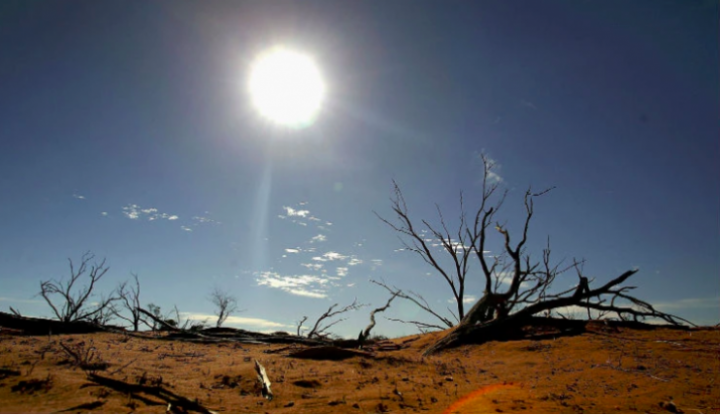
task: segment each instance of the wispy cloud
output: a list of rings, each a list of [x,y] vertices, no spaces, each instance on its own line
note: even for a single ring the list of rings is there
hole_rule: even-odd
[[[336,267],[336,272],[339,277],[343,277],[347,276],[348,272],[348,268],[346,267],[338,267],[337,269]]]
[[[199,216],[193,216],[192,219],[195,224],[221,224],[221,222],[215,220],[207,217]]]
[[[281,206],[285,214],[278,214],[277,217],[283,220],[287,220],[297,225],[306,227],[310,224],[313,224],[317,229],[324,230],[328,229],[326,226],[331,226],[332,222],[326,222],[316,216],[311,214],[310,210],[302,207],[308,205],[308,202],[301,202],[297,204],[302,208],[296,208],[289,206]],[[324,240],[320,240],[316,242],[321,242]],[[323,224],[327,225],[323,226]]]
[[[106,211],[100,213],[102,214],[100,215],[104,216],[108,216],[108,212],[104,212]]]
[[[294,295],[316,298],[323,298],[327,297],[326,288],[329,282],[329,278],[320,277],[312,275],[281,275],[275,272],[265,271],[267,272],[256,273],[258,285],[279,289]]]
[[[344,260],[350,257],[336,252],[331,251],[326,253],[321,256],[317,256],[312,258],[314,261],[326,262],[327,261]]]
[[[325,242],[327,238],[326,237],[326,236],[322,234],[318,234],[310,239],[310,243],[321,242]]]
[[[74,198],[82,200],[86,199],[86,197],[82,195],[76,194],[75,193],[71,196]]]
[[[495,160],[486,155],[486,159],[488,163],[491,167],[488,172],[487,176],[487,180],[489,184],[500,183],[505,180],[500,176],[499,172],[502,166]]]
[[[321,270],[324,266],[323,264],[315,263],[302,263],[300,265],[306,268],[311,269],[317,271]]]
[[[192,228],[191,228],[183,225],[179,227],[184,231],[188,232],[192,232],[193,231]]]
[[[355,266],[363,263],[363,261],[359,259],[354,256],[352,256],[350,260],[347,263],[347,265],[351,266]]]
[[[682,310],[691,309],[720,308],[720,297],[710,297],[706,298],[687,298],[669,302],[663,302],[651,303],[656,309],[665,310]]]
[[[131,204],[126,206],[122,207],[122,213],[128,218],[133,220],[146,219],[149,221],[160,220],[167,220],[171,221],[178,220],[179,216],[166,213],[160,213],[157,208],[143,208],[136,204]]]
[[[477,297],[470,295],[465,295],[463,299],[463,303],[465,304],[469,304],[473,303],[477,301]],[[451,298],[446,301],[449,303],[454,304],[456,303],[456,299],[455,298]]]
[[[523,107],[529,108],[535,110],[537,110],[537,106],[533,103],[524,99],[522,99],[521,98],[520,103]]]
[[[297,210],[287,206],[283,206],[283,208],[286,212],[287,217],[299,216],[297,217],[302,217],[304,218],[308,216],[310,212],[309,210]]]
[[[280,323],[260,318],[237,316],[229,316],[224,324],[227,326],[233,326],[241,328],[250,326],[260,328],[282,328],[293,327],[295,326]],[[184,318],[188,318],[197,321],[205,321],[203,320],[213,321],[217,319],[216,315],[196,313],[180,313]]]
[[[0,302],[20,303],[35,304],[41,304],[45,302],[46,301],[40,300],[24,299],[5,297],[0,297]]]
[[[285,252],[290,253],[298,253],[302,250],[298,249],[292,248],[287,248],[286,247]]]

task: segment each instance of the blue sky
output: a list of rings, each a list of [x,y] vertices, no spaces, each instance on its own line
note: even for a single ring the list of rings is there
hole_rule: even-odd
[[[0,309],[12,306],[29,315],[50,315],[50,309],[36,297],[40,280],[68,276],[67,257],[77,260],[89,249],[112,267],[99,288],[106,292],[136,271],[142,282],[142,300],[196,315],[213,313],[206,296],[217,286],[236,295],[243,311],[230,324],[256,330],[290,330],[304,314],[314,319],[334,303],[385,304],[386,292],[368,282],[375,278],[422,294],[441,311],[450,305],[451,291],[421,260],[404,251],[393,232],[372,213],[389,216],[393,178],[402,186],[413,218],[436,219],[433,203],[439,203],[448,217],[457,216],[459,190],[464,190],[468,207],[477,202],[482,169],[478,155],[483,151],[499,164],[498,174],[511,193],[500,216],[513,231],[522,219],[522,195],[527,186],[558,188],[537,201],[529,248],[537,255],[550,234],[555,258],[586,257],[585,272],[603,282],[632,267],[641,269],[630,281],[639,296],[665,310],[707,325],[720,319],[720,192],[718,7],[715,1],[512,1],[476,2],[371,1],[279,2],[1,1],[0,6],[0,250]],[[299,131],[274,126],[260,117],[250,104],[246,84],[253,57],[278,44],[310,54],[321,68],[328,94],[315,124]],[[368,308],[336,327],[339,334],[352,337],[367,322]],[[426,318],[416,307],[396,301],[386,316],[408,319]],[[415,327],[380,320],[378,332],[392,335],[412,333]],[[480,295],[480,276],[476,273],[469,294]]]

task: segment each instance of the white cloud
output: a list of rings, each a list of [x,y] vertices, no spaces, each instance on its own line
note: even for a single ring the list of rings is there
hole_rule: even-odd
[[[288,217],[296,216],[301,217],[305,217],[310,213],[309,210],[296,210],[291,207],[285,206],[283,206],[283,210],[284,208]]]
[[[326,253],[321,256],[311,258],[315,261],[319,261],[322,262],[338,260],[344,260],[348,258],[348,256],[346,255],[338,254],[340,253],[330,251]]]
[[[295,326],[275,322],[259,318],[236,316],[230,315],[225,322],[225,326],[235,326],[241,328],[249,326],[263,328],[280,328],[293,327]],[[181,313],[184,318],[188,318],[197,321],[202,321],[207,320],[211,322],[215,321],[218,317],[216,315],[193,313]]]
[[[363,263],[363,261],[359,259],[358,259],[354,256],[348,261],[347,265],[352,266],[358,265]]]
[[[101,215],[104,216],[108,216],[108,212],[101,212]]]
[[[712,308],[716,308],[720,307],[720,297],[710,297],[706,298],[687,298],[669,302],[663,302],[651,303],[657,309],[672,310],[691,309]]]
[[[142,208],[136,204],[132,204],[122,207],[123,214],[128,218],[134,220],[145,218],[149,221],[154,221],[160,219],[170,220],[173,221],[179,219],[179,216],[166,213],[159,213],[158,208]]]
[[[490,169],[487,175],[487,182],[490,184],[501,183],[505,180],[500,176],[499,172],[502,166],[498,162],[487,155],[485,155],[486,161],[490,167]]]
[[[122,208],[123,212],[124,215],[130,219],[134,220],[139,218],[138,206],[134,204],[130,205],[129,205]]]
[[[299,253],[300,251],[300,249],[288,248],[287,249],[286,247],[285,252],[290,253]]]
[[[191,232],[192,232],[192,229],[186,226],[183,225],[179,227],[184,231]]]
[[[310,275],[281,275],[275,272],[266,271],[258,274],[258,278],[256,280],[260,286],[266,286],[282,290],[291,294],[315,298],[323,298],[327,297],[326,291],[324,287],[328,285],[328,279],[321,277]]]
[[[87,198],[86,197],[82,195],[76,194],[74,194],[71,196],[77,199],[83,200]]]
[[[193,216],[192,219],[196,224],[201,223],[219,224],[222,222],[219,222],[213,219],[207,217],[197,216]],[[171,221],[172,219],[167,218]]]
[[[322,264],[315,264],[307,263],[303,263],[300,265],[309,269],[312,269],[317,271],[323,268],[325,266]]]
[[[343,277],[347,276],[348,272],[348,268],[346,267],[338,267],[336,270],[336,272],[339,277]]]
[[[489,171],[488,174],[487,179],[489,183],[499,183],[503,182],[503,178],[500,175],[493,171]]]
[[[321,234],[318,234],[310,239],[310,243],[321,242],[325,242],[326,240],[326,236]]]
[[[0,302],[22,303],[33,304],[41,304],[46,302],[42,300],[21,299],[6,297],[0,297]]]

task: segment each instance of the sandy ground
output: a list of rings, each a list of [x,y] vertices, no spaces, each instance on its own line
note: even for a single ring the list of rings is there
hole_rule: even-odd
[[[422,359],[421,350],[437,338],[439,333],[395,339],[385,342],[403,346],[401,350],[371,352],[338,360],[319,360],[288,356],[307,347],[298,345],[200,344],[108,334],[41,336],[23,336],[0,331],[0,413],[166,413],[171,402],[170,411],[192,410],[194,402],[219,413],[452,413],[456,412],[507,413],[602,413],[651,412],[720,413],[720,329],[682,330],[660,329],[651,330],[619,329],[594,324],[582,335],[536,340],[494,341],[479,345],[468,345]],[[270,402],[262,397],[254,366],[255,358],[266,368],[274,398]],[[82,369],[60,343],[91,364]]]

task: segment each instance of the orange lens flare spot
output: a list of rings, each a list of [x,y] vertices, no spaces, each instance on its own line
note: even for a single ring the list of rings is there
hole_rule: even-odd
[[[482,407],[486,405],[484,398],[486,394],[502,389],[516,387],[512,384],[508,383],[506,384],[499,384],[487,385],[468,394],[456,401],[443,412],[444,414],[465,413],[488,413],[487,409]]]

